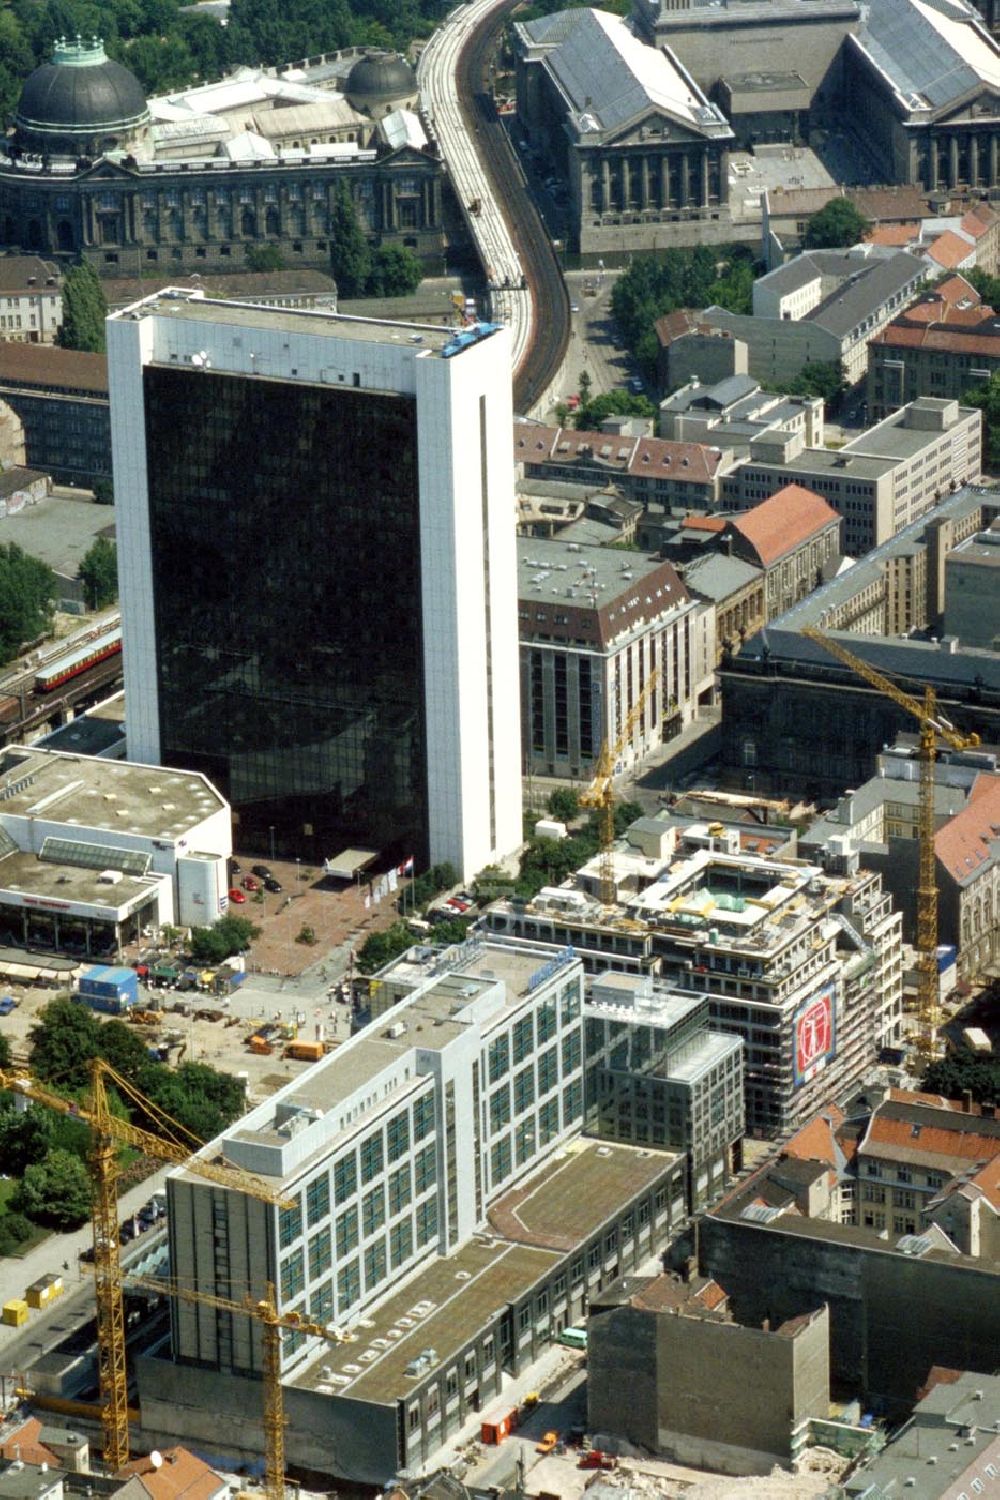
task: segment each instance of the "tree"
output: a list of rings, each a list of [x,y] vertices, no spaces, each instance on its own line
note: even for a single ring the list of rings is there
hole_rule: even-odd
[[[612,293],[611,310],[628,346],[649,374],[654,372],[657,356],[656,319],[682,307],[701,308],[715,304],[737,313],[751,313],[755,264],[751,250],[744,246],[732,245],[710,249],[705,246],[671,249],[655,255],[638,256],[616,283]]]
[[[23,645],[48,632],[51,627],[56,589],[55,575],[50,567],[38,559],[27,555],[14,543],[0,544],[0,663],[11,660]]]
[[[337,283],[338,295],[342,298],[355,298],[365,295],[371,268],[371,253],[357,216],[349,184],[343,178],[337,182],[331,217],[331,268]]]
[[[361,974],[370,975],[404,952],[413,944],[413,935],[404,922],[397,922],[383,932],[371,932],[356,952],[356,966]]]
[[[808,218],[803,240],[803,248],[811,249],[848,247],[862,241],[871,228],[870,224],[851,201],[846,198],[835,198]]]
[[[148,1098],[194,1135],[203,1140],[212,1139],[241,1114],[245,1106],[245,1092],[242,1083],[231,1074],[218,1071],[205,1064],[186,1062],[174,1071],[156,1063],[151,1065],[142,1090]]]
[[[101,505],[114,505],[114,492],[112,480],[108,478],[99,478],[94,482],[93,489],[94,503]]]
[[[994,371],[987,381],[967,391],[962,398],[965,405],[982,410],[985,454],[985,468],[994,474],[1000,466],[1000,372]]]
[[[592,379],[586,368],[582,368],[578,376],[577,386],[580,399],[582,404],[586,405],[589,401],[592,389]]]
[[[45,1109],[33,1105],[23,1111],[17,1107],[12,1096],[4,1096],[0,1101],[0,1158],[9,1177],[21,1177],[27,1167],[42,1160],[52,1145],[51,1116]]]
[[[421,262],[414,252],[406,246],[386,245],[378,248],[371,254],[371,265],[366,284],[367,296],[389,298],[408,295],[415,291],[420,284],[423,274]]]
[[[656,408],[647,397],[618,389],[599,395],[586,404],[581,404],[574,415],[574,425],[578,430],[597,431],[605,418],[612,415],[621,415],[648,418],[656,416]]]
[[[85,601],[91,610],[102,609],[116,601],[118,595],[117,560],[116,546],[106,537],[98,536],[80,562],[78,577],[83,586]]]
[[[99,1038],[101,1027],[94,1014],[84,1005],[70,1000],[68,996],[59,996],[42,1008],[29,1034],[32,1072],[43,1081],[73,1091],[86,1087],[90,1077],[88,1063],[100,1053]]]
[[[9,1067],[11,1060],[11,1049],[9,1040],[5,1035],[0,1035],[0,1070]]]
[[[805,364],[796,376],[786,381],[773,383],[768,388],[790,395],[820,397],[829,405],[835,403],[847,388],[841,364],[833,361],[813,361]]]
[[[247,264],[250,271],[259,273],[280,271],[284,269],[284,261],[280,247],[276,244],[251,245],[247,252]]]
[[[86,1166],[78,1157],[65,1150],[53,1149],[39,1162],[28,1166],[19,1185],[9,1200],[12,1207],[39,1223],[57,1230],[76,1229],[89,1218],[91,1207],[91,1187]]]
[[[108,311],[106,299],[97,274],[88,262],[84,262],[67,272],[62,291],[63,317],[57,340],[62,348],[95,352],[105,352],[105,319]]]
[[[566,787],[558,787],[549,795],[547,806],[553,817],[565,823],[571,822],[576,816],[579,810],[579,796],[576,790]]]
[[[211,927],[197,927],[192,929],[190,946],[192,959],[199,963],[221,963],[227,958],[243,951],[260,935],[260,929],[248,918],[229,914],[223,917]]]
[[[941,1095],[951,1099],[961,1099],[967,1091],[971,1093],[973,1100],[979,1103],[1000,1103],[1000,1057],[979,1056],[966,1052],[956,1052],[931,1063],[925,1072],[921,1086],[924,1091]]]

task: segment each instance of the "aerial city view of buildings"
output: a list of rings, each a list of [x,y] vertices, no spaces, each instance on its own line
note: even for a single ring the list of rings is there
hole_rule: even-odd
[[[0,1500],[208,1500],[312,1494],[444,1500],[650,1496],[966,1500],[1000,1494],[1000,180],[1000,16],[991,0],[632,0],[630,9],[523,7],[501,0],[388,11],[206,0],[198,6],[7,13],[0,73],[7,119],[0,156]]]

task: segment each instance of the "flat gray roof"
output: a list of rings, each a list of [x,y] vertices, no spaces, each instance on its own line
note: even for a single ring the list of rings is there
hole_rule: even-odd
[[[1000,536],[996,533],[980,533],[963,541],[948,554],[946,562],[966,564],[989,568],[1000,568]]]
[[[4,794],[1,812],[26,816],[36,813],[52,821],[78,825],[78,837],[85,841],[87,828],[172,841],[190,835],[192,829],[227,805],[213,786],[199,773],[57,752],[33,747],[11,746],[0,752],[0,793]],[[73,837],[73,828],[63,836]]]
[[[678,1161],[677,1153],[654,1148],[633,1146],[579,1137],[549,1156],[536,1172],[495,1201],[488,1211],[489,1225],[506,1240],[567,1254],[580,1246],[624,1205],[655,1183]]]
[[[663,569],[665,560],[636,551],[620,552],[582,542],[573,544],[561,539],[540,539],[528,537],[517,539],[519,596],[529,599],[550,599],[554,587],[566,599],[571,585],[579,588],[581,597],[577,601],[577,607],[589,603],[591,591],[597,591],[597,606],[609,604],[618,596],[634,588],[636,583]],[[547,575],[542,582],[534,582],[540,574]],[[597,523],[606,532],[608,523]]]
[[[106,907],[110,917],[156,889],[156,880],[122,874],[120,879],[111,884],[98,881],[99,871],[41,859],[36,854],[19,852],[0,857],[0,891],[40,898],[48,901]]]
[[[798,473],[825,476],[842,472],[845,478],[862,478],[875,480],[891,472],[900,461],[898,457],[886,457],[870,456],[847,449],[833,450],[814,448],[807,448],[781,466],[788,473],[789,482],[793,482],[793,474]],[[757,458],[751,454],[748,464],[768,464],[770,460]]]
[[[841,455],[861,455],[868,457],[898,460],[910,458],[934,441],[942,438],[950,428],[940,430],[914,427],[906,425],[905,417],[906,409],[904,408],[881,420],[877,425],[854,439],[840,450]],[[959,406],[959,420],[976,415],[975,409]]]
[[[269,328],[291,333],[350,339],[368,343],[398,342],[440,355],[461,330],[430,324],[405,323],[333,313],[325,309],[292,309],[239,303],[193,296],[189,289],[168,288],[113,315],[118,320],[152,315],[249,329]]]
[[[373,1309],[367,1309],[354,1331],[355,1341],[326,1347],[313,1361],[289,1377],[287,1383],[328,1394],[391,1405],[418,1387],[428,1371],[444,1368],[508,1303],[515,1302],[552,1272],[561,1257],[550,1251],[479,1238],[469,1241],[453,1255],[423,1263],[401,1289]],[[436,1351],[433,1364],[413,1375],[406,1372],[412,1361],[428,1348]]]

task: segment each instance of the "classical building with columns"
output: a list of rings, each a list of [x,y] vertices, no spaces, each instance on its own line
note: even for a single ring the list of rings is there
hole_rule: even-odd
[[[401,58],[385,54],[318,60],[319,84],[258,69],[241,69],[223,81],[148,102],[135,75],[107,57],[99,39],[57,42],[52,61],[36,69],[25,82],[10,136],[0,142],[0,246],[38,253],[71,255],[88,261],[102,274],[117,276],[161,269],[173,272],[240,270],[254,246],[276,245],[289,265],[329,267],[332,211],[339,181],[348,181],[361,225],[373,243],[396,242],[439,264],[450,210],[443,165],[412,111],[417,96],[414,72]],[[390,127],[396,117],[405,123],[405,145]]]
[[[985,196],[1000,186],[1000,44],[989,34],[977,12],[960,0],[881,0],[867,9],[864,24],[845,42],[845,112],[883,166],[887,181],[917,185],[929,191],[965,192]]]
[[[542,148],[566,180],[575,250],[656,248],[701,238],[726,238],[729,228],[727,155],[734,136],[720,109],[710,102],[672,54],[640,43],[622,19],[603,11],[584,9],[561,12],[514,26],[517,73],[518,118],[530,141]]]

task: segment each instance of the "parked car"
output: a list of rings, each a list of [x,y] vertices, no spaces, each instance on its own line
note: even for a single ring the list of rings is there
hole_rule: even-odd
[[[554,1451],[559,1441],[558,1431],[550,1430],[544,1433],[542,1438],[536,1445],[536,1452],[540,1454],[548,1454]]]
[[[233,886],[229,891],[229,899],[234,904],[240,905],[246,903],[246,896],[241,888]]]
[[[260,882],[252,875],[246,875],[242,881],[242,886],[245,891],[255,892],[260,890]]]
[[[270,892],[278,893],[283,890],[282,884],[274,877],[269,875],[263,878],[263,884],[266,890]]]
[[[263,879],[270,877],[273,873],[268,866],[261,864],[254,864],[251,868],[253,874]]]
[[[635,376],[629,379],[629,390],[634,394],[642,394],[644,389],[644,385],[642,380],[639,376]]]
[[[241,871],[241,866],[239,862],[236,858],[230,858],[229,863],[229,867],[231,874],[237,874]]]
[[[17,1008],[18,1003],[12,996],[4,996],[0,1001],[0,1016],[4,1016],[8,1015]]]

